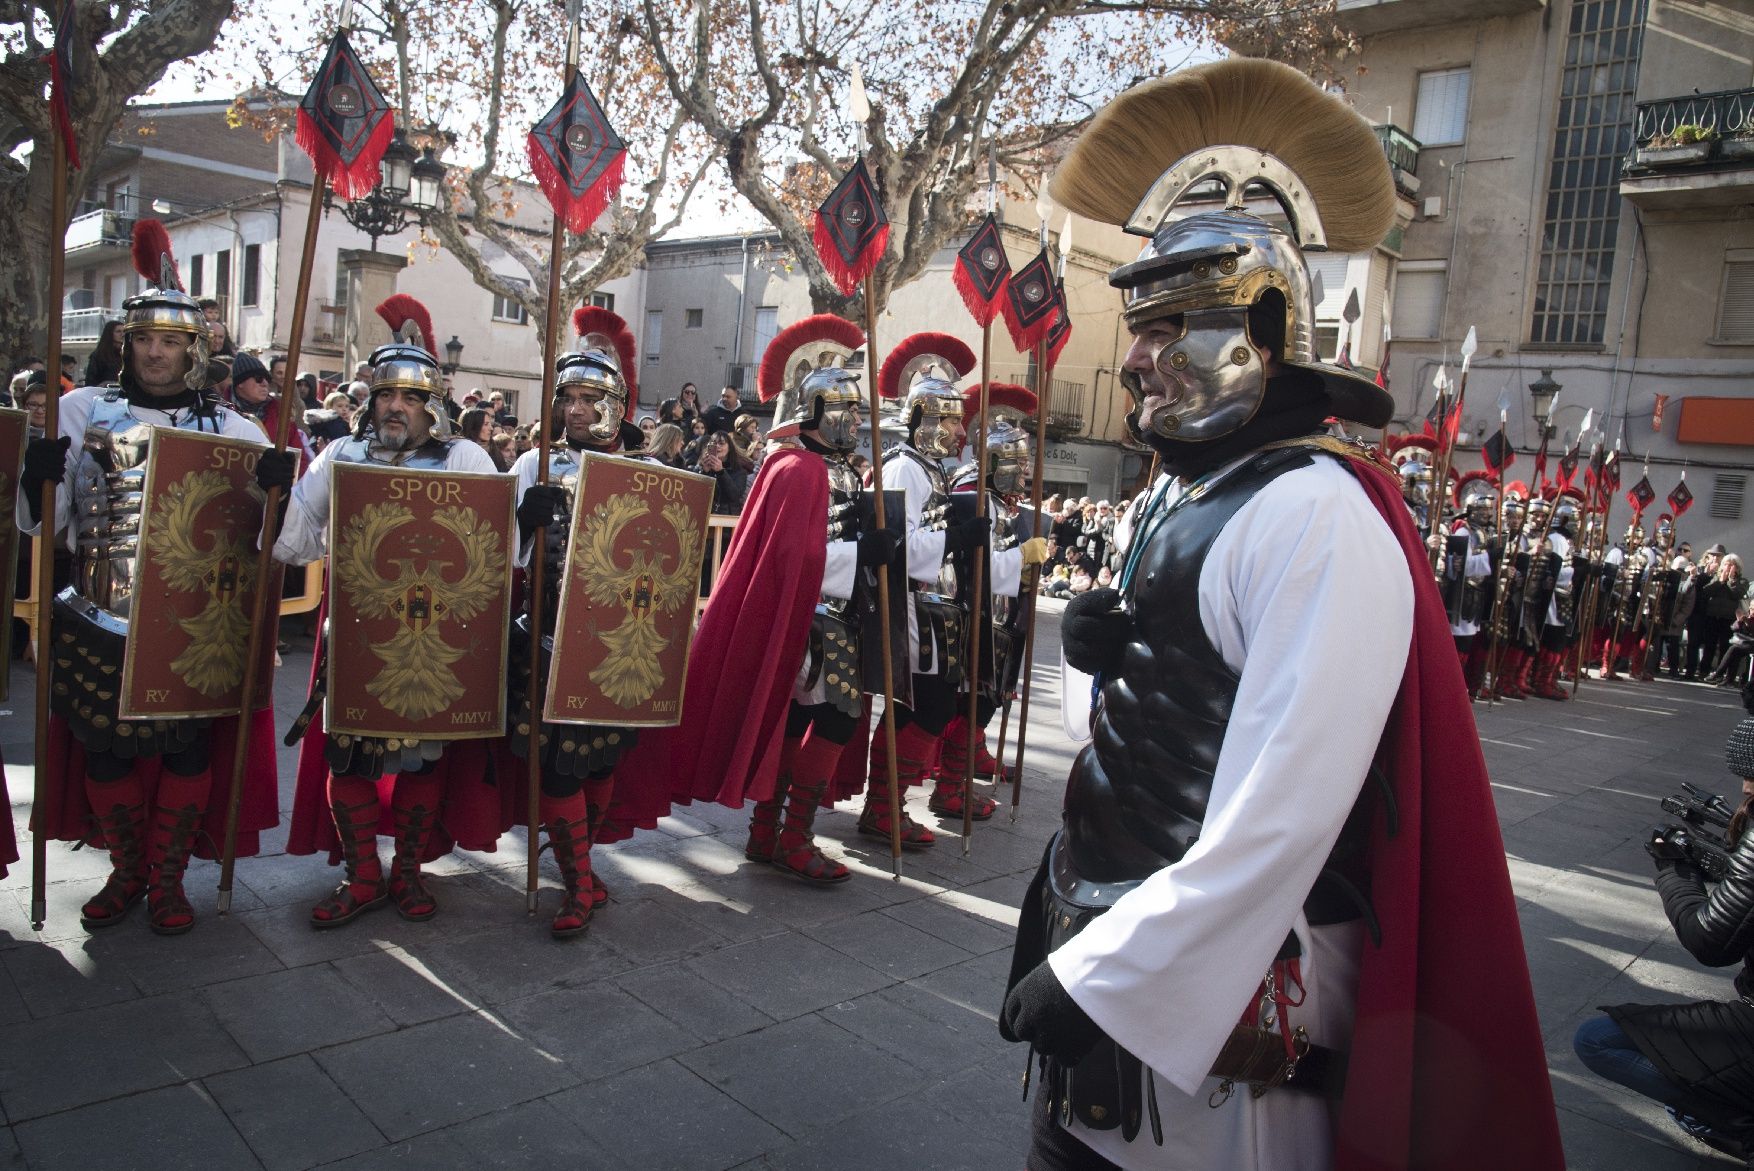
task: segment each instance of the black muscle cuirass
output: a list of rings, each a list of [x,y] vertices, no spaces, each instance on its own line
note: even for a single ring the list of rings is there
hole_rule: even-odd
[[[1079,755],[1068,779],[1063,828],[1051,848],[1050,879],[1055,894],[1078,907],[1106,907],[1148,876],[1180,860],[1200,835],[1239,680],[1214,647],[1201,622],[1198,595],[1201,569],[1223,526],[1266,485],[1285,472],[1311,464],[1309,451],[1291,448],[1260,453],[1218,481],[1200,497],[1185,503],[1147,539],[1125,598],[1136,628],[1117,677],[1103,680],[1092,742]]]

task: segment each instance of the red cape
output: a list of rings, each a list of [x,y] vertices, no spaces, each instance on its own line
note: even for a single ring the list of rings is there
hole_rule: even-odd
[[[714,801],[731,807],[772,796],[790,697],[804,656],[812,615],[820,594],[826,560],[827,472],[822,456],[801,448],[786,448],[769,455],[758,474],[712,590],[690,652],[681,724],[676,728],[642,731],[638,745],[616,769],[615,799],[599,841],[614,841],[651,826],[668,812],[669,802]]]
[[[1414,585],[1414,622],[1411,649],[1382,758],[1393,780],[1401,825],[1392,838],[1379,814],[1371,841],[1371,902],[1382,922],[1382,945],[1365,944],[1346,1092],[1336,1134],[1335,1171],[1561,1170],[1565,1163],[1511,883],[1479,738],[1427,551],[1389,474],[1355,459],[1345,461],[1402,545]]]

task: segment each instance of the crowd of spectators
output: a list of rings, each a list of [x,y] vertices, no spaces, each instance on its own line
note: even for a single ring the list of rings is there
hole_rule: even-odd
[[[1049,553],[1040,588],[1044,595],[1062,598],[1111,585],[1120,572],[1121,551],[1115,538],[1115,525],[1130,503],[1123,499],[1117,507],[1107,500],[1091,501],[1089,497],[1063,497],[1055,493],[1042,502],[1049,529]]]

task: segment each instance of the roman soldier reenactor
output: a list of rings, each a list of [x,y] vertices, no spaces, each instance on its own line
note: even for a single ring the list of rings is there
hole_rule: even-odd
[[[1434,496],[1434,484],[1437,442],[1432,436],[1420,434],[1408,434],[1389,440],[1386,455],[1400,479],[1402,497],[1419,530],[1425,532],[1430,530],[1430,510]]]
[[[48,762],[48,805],[32,812],[36,833],[107,847],[113,870],[99,893],[81,909],[81,922],[90,930],[114,925],[145,895],[152,929],[161,934],[187,933],[196,921],[182,884],[191,851],[208,858],[223,836],[227,802],[211,798],[229,793],[238,718],[140,720],[120,718],[120,680],[132,614],[147,602],[136,595],[140,523],[149,455],[156,428],[201,432],[265,446],[267,437],[256,423],[225,406],[215,392],[207,323],[199,303],[182,291],[163,226],[149,219],[135,227],[134,267],[153,287],[124,303],[124,360],[117,384],[75,389],[59,400],[59,438],[34,438],[27,447],[19,494],[21,530],[36,535],[43,482],[62,479],[50,531],[65,530],[73,556],[72,583],[54,598],[51,743],[37,746]],[[278,824],[271,707],[254,712],[239,824],[238,854],[256,854],[259,831]]]
[[[1487,639],[1479,637],[1481,628],[1489,622],[1492,564],[1488,543],[1493,533],[1495,486],[1488,473],[1476,471],[1462,476],[1457,484],[1456,505],[1461,514],[1443,541],[1442,556],[1439,565],[1439,582],[1451,631],[1471,694],[1478,691],[1485,675]]]
[[[543,663],[552,654],[574,501],[585,455],[629,456],[644,442],[641,430],[627,420],[628,405],[637,400],[637,343],[623,318],[604,308],[586,306],[575,311],[572,324],[581,346],[559,357],[553,407],[555,434],[549,453],[548,483],[538,483],[540,447],[524,452],[512,466],[519,493],[520,562],[527,565],[536,528],[546,531]],[[550,927],[556,939],[579,935],[587,929],[593,910],[607,902],[608,892],[591,868],[589,850],[611,803],[616,763],[637,741],[637,728],[544,723],[541,732],[541,819],[563,880],[563,899]],[[541,688],[529,688],[529,619],[526,611],[515,620],[509,660],[510,710],[516,715],[506,741],[513,755],[527,757],[532,703],[541,704]]]
[[[1122,367],[1136,437],[1153,448],[1170,478],[1154,490],[1128,548],[1118,590],[1091,590],[1068,604],[1061,631],[1067,662],[1099,679],[1093,734],[1070,771],[1061,825],[1024,900],[1001,1030],[1042,1059],[1029,1166],[1242,1169],[1457,1165],[1553,1171],[1564,1165],[1546,1063],[1491,793],[1427,548],[1393,481],[1362,446],[1327,434],[1329,417],[1381,428],[1394,412],[1391,396],[1367,377],[1318,359],[1305,246],[1345,253],[1375,247],[1394,223],[1395,187],[1372,127],[1345,102],[1279,62],[1233,57],[1134,87],[1097,115],[1061,165],[1051,192],[1061,207],[1147,238],[1141,257],[1113,271],[1132,343]],[[1187,194],[1219,188],[1222,208],[1177,208]],[[1250,214],[1254,197],[1273,197],[1285,221]]]
[[[1503,487],[1500,500],[1500,521],[1496,537],[1489,541],[1488,549],[1493,567],[1492,652],[1495,662],[1489,691],[1483,692],[1480,698],[1525,699],[1527,691],[1518,683],[1527,665],[1527,652],[1521,637],[1521,615],[1528,581],[1532,543],[1528,535],[1529,511],[1529,488],[1522,481],[1513,481]]]
[[[895,721],[896,778],[903,795],[901,842],[905,849],[928,849],[936,841],[931,831],[905,812],[905,789],[928,779],[937,757],[938,740],[957,713],[957,698],[966,675],[968,606],[957,566],[958,557],[986,547],[992,517],[956,519],[943,460],[959,456],[966,442],[962,394],[953,383],[973,370],[976,362],[968,346],[951,335],[931,332],[912,335],[896,346],[884,361],[880,385],[883,399],[897,403],[897,418],[907,437],[885,453],[883,488],[904,494],[909,584],[907,619],[912,699],[899,710]],[[886,739],[873,738],[865,803],[858,825],[861,833],[888,840],[891,835]],[[959,819],[964,815],[961,778],[939,777],[928,802],[932,812]],[[972,811],[973,820],[989,820],[996,806],[993,798],[977,793]]]
[[[1548,551],[1545,571],[1552,574],[1553,584],[1542,626],[1530,693],[1539,698],[1560,701],[1568,700],[1570,695],[1560,684],[1560,673],[1577,636],[1575,606],[1579,552],[1575,544],[1577,515],[1582,496],[1581,491],[1556,492],[1552,504],[1547,537]]]
[[[858,376],[846,367],[866,338],[857,325],[824,313],[804,319],[777,334],[766,348],[758,377],[759,396],[776,404],[770,440],[778,443],[763,461],[712,589],[692,647],[680,727],[648,735],[622,765],[627,784],[618,784],[609,829],[618,835],[655,822],[669,803],[638,804],[650,774],[666,778],[676,801],[711,800],[733,807],[755,800],[744,854],[812,884],[829,885],[847,881],[848,868],[823,854],[812,839],[815,817],[865,711],[867,658],[879,652],[877,636],[864,628],[875,607],[875,566],[892,562],[900,545],[899,530],[875,528],[867,492],[847,458],[858,446],[862,415]]]
[[[309,919],[314,928],[335,928],[391,901],[406,920],[423,921],[435,916],[439,905],[424,884],[420,867],[457,843],[472,849],[491,849],[509,824],[510,785],[497,785],[486,742],[325,734],[320,712],[327,675],[322,655],[313,666],[313,695],[288,740],[303,737],[288,854],[311,854],[324,849],[345,867],[345,882],[313,908]],[[498,472],[483,447],[452,435],[430,318],[424,306],[405,294],[396,294],[377,308],[397,339],[374,350],[368,359],[372,369],[368,402],[357,412],[351,437],[328,444],[293,486],[291,452],[265,455],[257,466],[261,486],[291,487],[285,519],[273,552],[277,561],[299,566],[323,558],[329,547],[330,502],[335,465],[343,463],[492,474]],[[386,880],[377,849],[380,815],[388,804],[394,842],[391,872]]]
[[[1031,450],[1029,433],[1019,424],[1038,409],[1035,393],[1017,384],[991,383],[987,388],[989,424],[986,434],[986,450],[956,472],[950,481],[953,495],[985,490],[992,524],[986,581],[989,595],[982,606],[983,650],[974,742],[973,775],[980,779],[997,779],[1003,768],[987,748],[986,727],[994,714],[1014,693],[1021,669],[1027,605],[1033,605],[1034,591],[1024,588],[1027,569],[1039,566],[1046,558],[1046,538],[1029,535],[1024,525],[1034,517],[1019,505],[1030,489]],[[942,736],[935,775],[937,787],[960,786],[969,769],[966,689]],[[964,397],[964,418],[974,418],[980,410],[979,393],[970,390]]]
[[[1610,550],[1604,561],[1605,593],[1610,602],[1603,610],[1597,633],[1601,665],[1599,677],[1604,680],[1619,679],[1620,664],[1624,661],[1629,672],[1636,672],[1632,657],[1638,643],[1638,621],[1648,576],[1653,567],[1645,540],[1641,514],[1635,514],[1619,545]]]

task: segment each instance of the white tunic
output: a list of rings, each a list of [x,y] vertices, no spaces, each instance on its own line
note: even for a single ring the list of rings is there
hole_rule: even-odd
[[[1453,532],[1466,534],[1468,538],[1468,549],[1463,570],[1464,577],[1491,579],[1491,562],[1488,550],[1472,528],[1461,522]],[[1451,636],[1460,637],[1472,636],[1478,633],[1479,623],[1472,618],[1464,617],[1450,623]]]
[[[302,565],[318,560],[326,552],[326,530],[330,515],[331,488],[336,455],[347,445],[337,441],[325,447],[302,476],[294,484],[285,519],[274,549],[275,559],[286,564]],[[485,449],[470,441],[452,440],[447,444],[445,471],[497,474],[497,469]]]
[[[1315,1095],[1276,1090],[1255,1101],[1244,1088],[1215,1110],[1207,1102],[1218,1082],[1206,1074],[1290,929],[1301,939],[1307,1000],[1290,1018],[1319,1043],[1348,1048],[1361,923],[1310,929],[1301,907],[1363,784],[1403,675],[1412,633],[1412,585],[1399,544],[1350,472],[1322,455],[1312,465],[1280,475],[1239,510],[1216,538],[1199,576],[1201,626],[1240,679],[1200,838],[1183,859],[1151,876],[1050,957],[1053,969],[1072,996],[1106,1032],[1153,1069],[1166,1146],[1155,1146],[1148,1126],[1132,1143],[1073,1124],[1073,1132],[1122,1168],[1168,1171],[1323,1171],[1332,1145],[1328,1105]]]
[[[56,496],[56,530],[65,529],[68,549],[76,549],[77,533],[71,522],[74,505],[74,472],[96,402],[110,392],[110,387],[82,387],[67,393],[60,398],[58,406],[58,435],[72,438],[62,485]],[[259,446],[268,445],[263,429],[255,421],[227,406],[221,405],[212,423],[202,425],[205,431]],[[129,403],[131,415],[141,423],[172,428],[187,418],[188,408],[166,411],[144,406],[140,400]],[[20,532],[36,536],[40,527],[32,518],[22,492],[16,500],[16,516]]]

